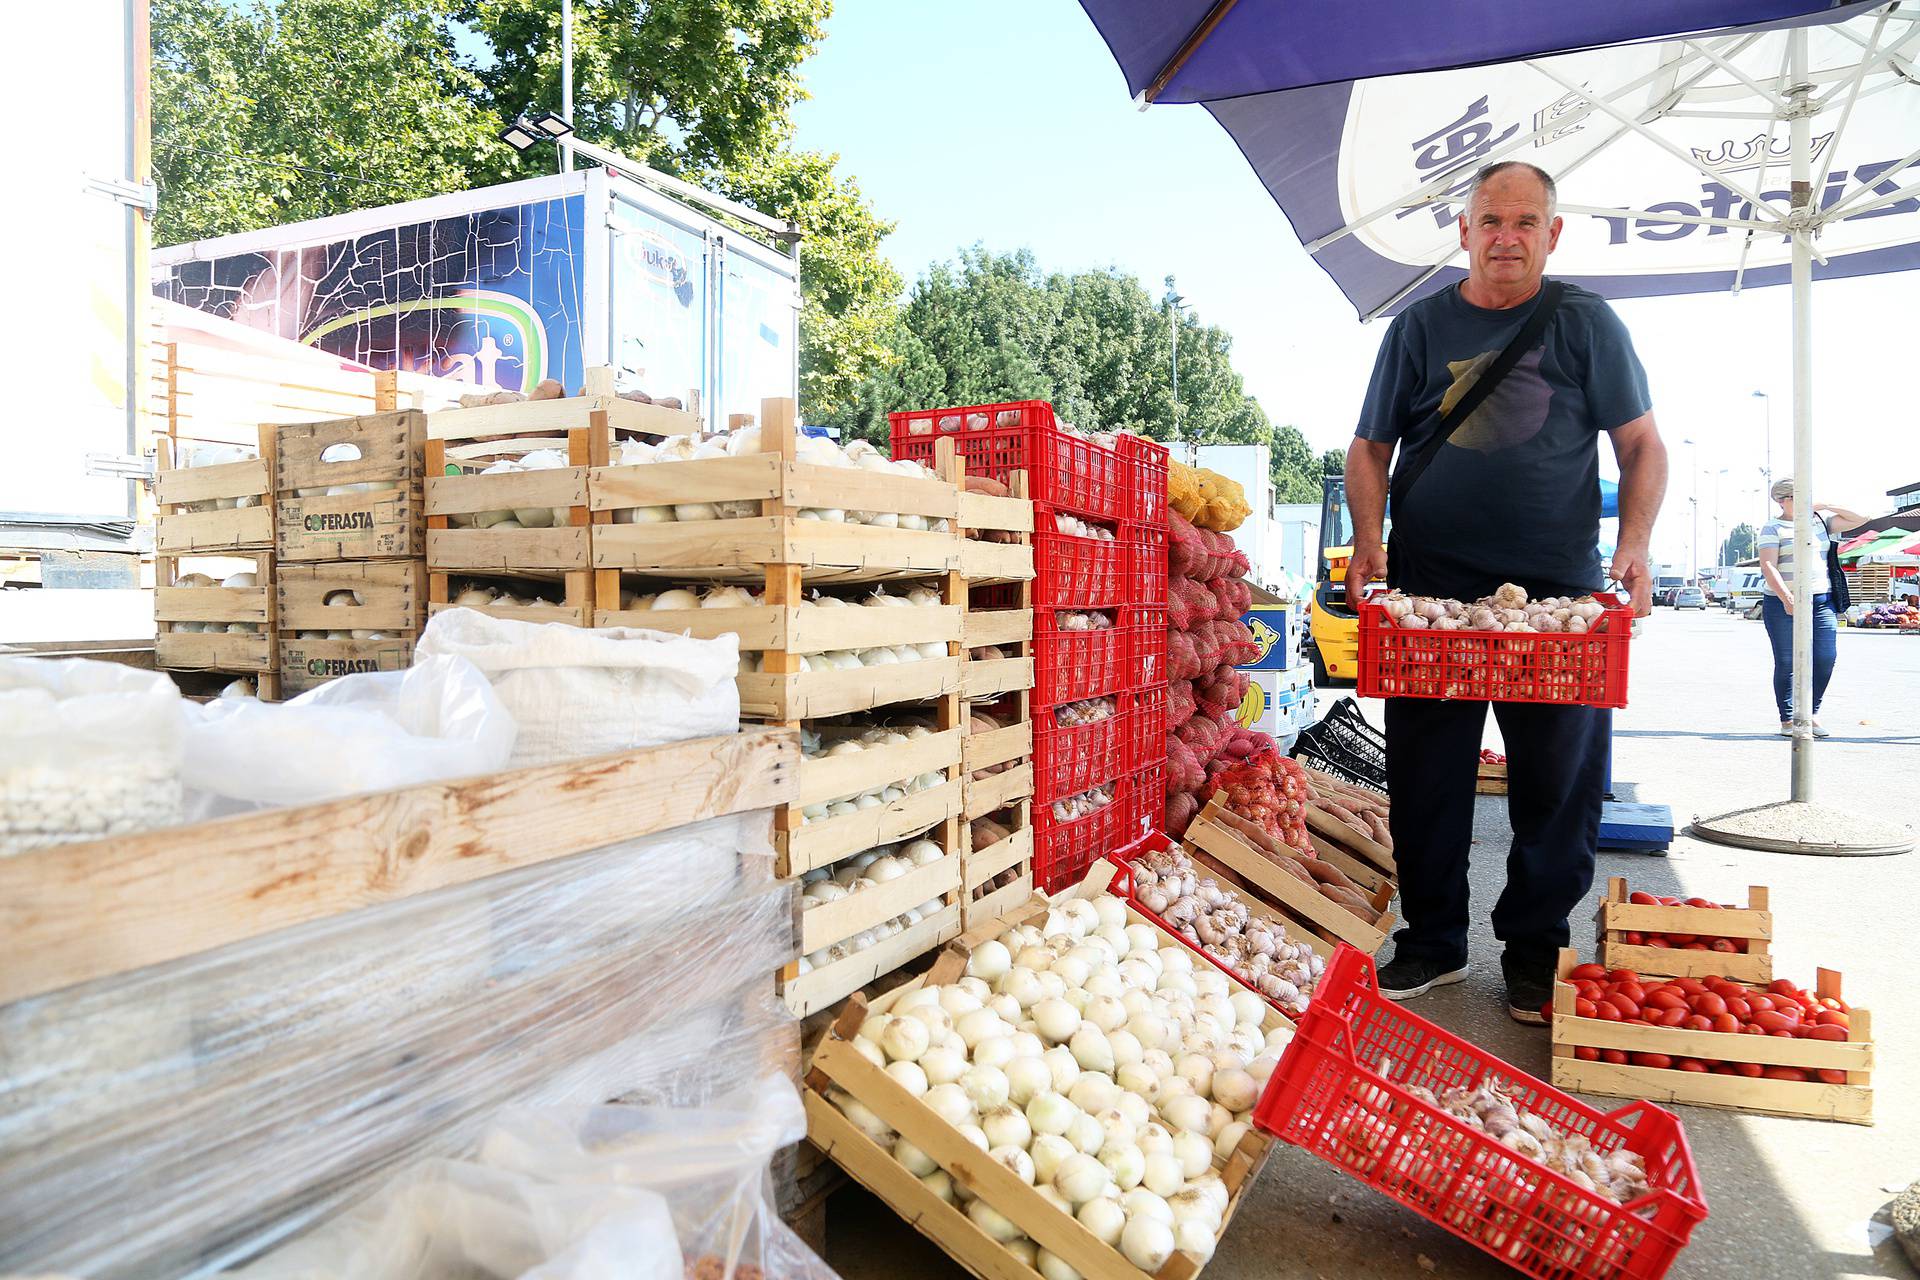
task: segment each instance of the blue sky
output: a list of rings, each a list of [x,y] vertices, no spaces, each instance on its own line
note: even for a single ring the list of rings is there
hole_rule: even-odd
[[[1169,273],[1202,319],[1234,335],[1236,366],[1272,418],[1298,424],[1316,448],[1345,447],[1384,324],[1360,326],[1346,300],[1308,256],[1224,132],[1199,107],[1133,108],[1117,66],[1073,0],[837,0],[824,43],[805,69],[811,99],[796,109],[801,146],[836,152],[882,214],[900,224],[885,249],[907,280],[977,240],[996,252],[1029,246],[1047,271],[1116,266],[1141,277],[1155,295]],[[1750,394],[1758,388],[1771,395],[1774,473],[1791,471],[1788,290],[1769,287],[1744,293],[1619,303],[1648,369],[1659,422],[1674,452],[1673,482],[1655,539],[1655,558],[1683,562],[1693,529],[1687,503],[1699,472],[1701,557],[1711,542],[1717,481],[1722,526],[1760,517],[1765,405]],[[1907,378],[1920,302],[1920,272],[1876,279],[1824,282],[1815,289],[1816,490],[1823,499],[1883,511],[1885,489],[1920,478],[1920,416]]]

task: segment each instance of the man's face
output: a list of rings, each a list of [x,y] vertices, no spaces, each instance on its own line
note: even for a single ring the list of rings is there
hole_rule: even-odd
[[[1524,170],[1504,170],[1483,184],[1460,220],[1460,244],[1469,254],[1469,274],[1481,283],[1509,289],[1540,281],[1548,256],[1556,245],[1563,223],[1559,217],[1549,218],[1546,190],[1537,178]]]

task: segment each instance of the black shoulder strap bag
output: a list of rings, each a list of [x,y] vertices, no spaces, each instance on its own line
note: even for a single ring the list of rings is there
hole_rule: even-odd
[[[1538,344],[1563,299],[1566,287],[1560,281],[1547,281],[1543,286],[1533,312],[1514,337],[1440,421],[1434,435],[1418,453],[1405,457],[1390,479],[1389,498],[1394,503],[1401,502],[1455,432],[1501,383],[1526,352]],[[1404,564],[1406,558],[1390,556],[1388,584],[1397,586],[1396,564]]]
[[[1827,527],[1826,557],[1829,580],[1829,605],[1836,615],[1844,613],[1850,608],[1852,603],[1849,582],[1840,563],[1838,552],[1838,540],[1833,536],[1831,528]]]

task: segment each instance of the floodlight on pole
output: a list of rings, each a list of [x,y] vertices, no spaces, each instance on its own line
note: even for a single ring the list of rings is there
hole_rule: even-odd
[[[547,138],[557,140],[571,136],[574,131],[570,123],[562,116],[552,112],[546,112],[532,120],[531,127]]]
[[[523,120],[517,120],[499,133],[498,137],[519,153],[524,153],[542,139]]]

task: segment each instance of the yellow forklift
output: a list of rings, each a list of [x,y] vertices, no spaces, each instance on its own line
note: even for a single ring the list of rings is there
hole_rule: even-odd
[[[1352,554],[1352,524],[1346,498],[1344,475],[1324,477],[1315,585],[1310,606],[1313,675],[1316,686],[1351,685],[1357,680],[1358,613],[1348,605],[1345,572]]]

